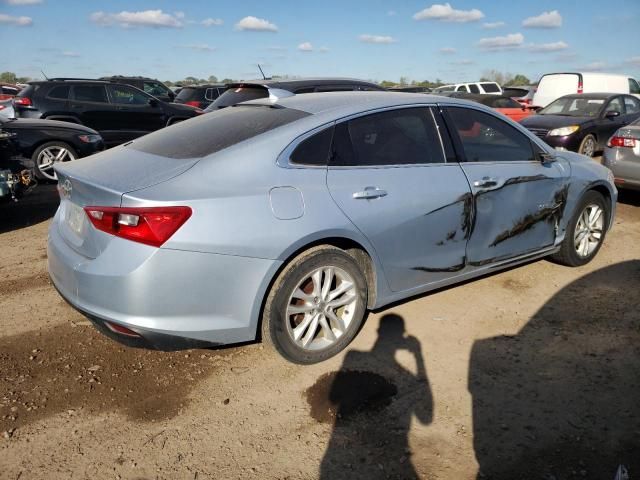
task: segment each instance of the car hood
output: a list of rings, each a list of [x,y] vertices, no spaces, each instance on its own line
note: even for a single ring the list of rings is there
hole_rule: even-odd
[[[80,133],[93,134],[99,134],[94,130],[81,125],[70,122],[66,122],[42,119],[36,119],[20,118],[18,119],[5,121],[0,123],[0,127],[7,130],[26,129],[55,129],[73,131]]]
[[[537,114],[522,120],[521,124],[527,128],[540,128],[551,129],[574,125],[583,125],[593,120],[593,117],[568,116],[556,115],[544,115]]]

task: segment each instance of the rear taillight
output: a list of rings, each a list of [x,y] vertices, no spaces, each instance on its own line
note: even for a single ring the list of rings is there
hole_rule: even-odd
[[[160,247],[189,219],[192,213],[191,208],[182,206],[174,207],[149,207],[141,208],[86,206],[85,210],[89,219],[95,228],[115,236],[156,247]]]
[[[607,144],[608,147],[623,147],[634,148],[636,145],[636,139],[632,138],[616,136],[612,136],[609,140]]]
[[[580,80],[578,84],[577,92],[578,94],[582,94],[583,92],[583,82]]]
[[[32,100],[28,97],[15,97],[13,100],[14,105],[27,106],[32,106]]]
[[[189,101],[184,104],[187,105],[198,108],[201,108],[201,102],[199,101]]]

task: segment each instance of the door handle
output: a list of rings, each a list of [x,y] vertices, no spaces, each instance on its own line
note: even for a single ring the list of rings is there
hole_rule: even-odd
[[[386,191],[378,188],[378,187],[369,186],[365,187],[363,191],[353,193],[353,199],[373,199],[383,197],[387,195]]]
[[[484,176],[481,180],[473,182],[473,186],[477,188],[487,188],[496,187],[500,184],[500,180],[495,178],[485,177]]]

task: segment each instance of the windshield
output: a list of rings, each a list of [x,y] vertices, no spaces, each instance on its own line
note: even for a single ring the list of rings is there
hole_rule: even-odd
[[[556,100],[538,112],[538,114],[545,115],[556,115],[582,117],[597,117],[606,100],[602,99],[583,97],[565,97]]]
[[[260,86],[251,86],[245,87],[242,86],[236,87],[229,88],[212,103],[204,112],[209,112],[250,100],[265,98],[269,96],[268,90],[264,87]]]

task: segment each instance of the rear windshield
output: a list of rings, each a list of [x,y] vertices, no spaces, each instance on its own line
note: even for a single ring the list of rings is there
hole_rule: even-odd
[[[258,86],[253,86],[249,87],[237,87],[229,88],[212,103],[205,111],[211,111],[230,106],[243,102],[268,97],[268,91],[266,88]]]
[[[179,101],[176,103],[180,103],[180,101],[185,102],[193,99],[197,97],[198,97],[196,88],[186,87],[184,87],[178,94],[175,99],[175,101]]]
[[[483,88],[486,93],[491,93],[500,92],[500,89],[496,84],[492,83],[481,83],[482,88]]]
[[[309,113],[287,108],[260,106],[237,106],[206,114],[195,118],[155,132],[140,138],[129,144],[129,148],[148,153],[171,158],[182,159],[198,158],[206,156],[309,115]]]

